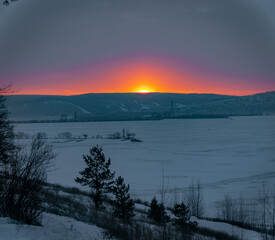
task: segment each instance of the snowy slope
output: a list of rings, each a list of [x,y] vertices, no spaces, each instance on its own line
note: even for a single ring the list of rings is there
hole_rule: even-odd
[[[234,235],[239,237],[240,239],[249,240],[261,240],[261,234],[255,231],[245,229],[226,223],[220,222],[216,222],[205,220],[200,220],[193,217],[192,220],[196,220],[198,223],[200,228],[201,227],[211,229],[217,231],[224,232],[230,235]]]
[[[0,219],[0,240],[47,240],[51,239],[58,240],[99,240],[104,239],[104,230],[93,225],[90,225],[67,217],[59,216],[52,214],[44,213],[42,220],[42,227],[37,226],[21,225],[16,224],[15,222],[5,218]]]
[[[192,221],[196,221],[198,223],[198,227],[201,228],[205,228],[219,232],[222,232],[232,236],[236,236],[244,240],[261,240],[262,238],[261,233],[255,231],[242,228],[226,223],[199,219],[193,216],[189,219]],[[167,211],[167,215],[173,219],[173,215],[171,211]],[[141,209],[141,205],[139,208]]]

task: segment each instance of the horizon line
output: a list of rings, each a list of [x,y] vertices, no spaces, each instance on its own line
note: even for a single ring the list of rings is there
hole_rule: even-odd
[[[192,94],[206,94],[217,95],[232,96],[236,96],[240,97],[245,96],[250,96],[258,94],[268,93],[271,92],[275,92],[275,90],[267,90],[269,91],[258,92],[247,94],[237,95],[239,94],[227,94],[208,92],[156,92],[131,92],[88,92],[84,93],[68,94],[35,94],[37,93],[31,94],[24,94],[8,93],[4,95],[9,96],[64,96],[64,97],[85,95],[92,94],[137,94],[141,95],[160,94],[187,94],[185,95]]]

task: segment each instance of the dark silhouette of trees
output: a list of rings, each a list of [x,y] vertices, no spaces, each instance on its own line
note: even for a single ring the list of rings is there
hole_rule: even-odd
[[[134,212],[134,203],[130,196],[129,191],[130,186],[124,183],[124,179],[120,176],[114,181],[113,193],[115,197],[115,200],[113,201],[114,209],[115,209],[114,214],[120,218],[125,221],[130,220],[134,215],[133,210]]]
[[[175,226],[179,228],[179,229],[182,233],[184,238],[188,235],[190,235],[196,230],[197,224],[198,223],[190,221],[190,217],[191,217],[189,209],[184,203],[185,202],[183,202],[179,204],[175,204],[173,209],[172,211],[174,215],[174,217],[173,222]]]
[[[84,170],[79,172],[81,176],[76,178],[75,181],[80,184],[84,186],[89,186],[92,191],[92,196],[96,209],[100,206],[103,200],[104,195],[111,191],[111,189],[113,182],[114,174],[109,169],[111,162],[110,157],[107,161],[102,151],[102,147],[96,146],[90,149],[90,155],[83,155],[83,158],[87,166]]]
[[[230,195],[226,194],[224,197],[224,198],[218,205],[218,211],[220,212],[219,214],[222,218],[223,219],[227,221],[236,221],[237,219],[237,206],[236,202]]]
[[[5,105],[5,99],[4,95],[8,90],[8,88],[0,88],[0,208],[2,213],[3,211],[4,199],[3,197],[5,193],[4,190],[5,185],[10,171],[10,167],[16,150],[16,147],[14,143],[14,137],[15,137],[14,133],[13,128],[8,119],[8,112]]]
[[[158,203],[157,199],[154,197],[151,201],[149,208],[148,215],[148,217],[154,220],[155,222],[159,224],[163,222],[167,218],[164,205],[162,203]]]
[[[32,142],[31,147],[29,151],[19,147],[14,144],[14,136],[13,128],[8,119],[8,112],[4,103],[4,95],[8,89],[6,88],[1,88],[0,91],[0,202],[0,214],[15,219],[28,224],[33,224],[38,223],[38,218],[44,209],[42,203],[41,194],[47,176],[47,172],[51,164],[51,160],[55,157],[51,146],[44,141],[41,134],[37,135]]]
[[[14,139],[15,135],[14,134],[13,127],[10,123],[9,119],[8,118],[8,111],[6,108],[5,103],[5,99],[4,95],[7,90],[7,88],[0,88],[0,155],[1,165],[2,167],[2,163],[7,163],[13,154],[16,148],[14,143]]]
[[[4,215],[28,224],[38,224],[38,217],[44,210],[41,194],[47,177],[47,172],[52,164],[52,160],[55,156],[52,149],[52,146],[46,143],[39,134],[33,139],[29,152],[19,151],[15,156],[14,160],[10,166],[9,174],[5,181],[4,193],[2,197],[4,201],[3,206],[3,211]]]
[[[192,183],[186,196],[187,196],[187,204],[190,210],[191,214],[191,215],[195,216],[199,218],[203,216],[204,212],[204,203],[203,192],[203,188],[199,181],[195,184],[193,181]]]

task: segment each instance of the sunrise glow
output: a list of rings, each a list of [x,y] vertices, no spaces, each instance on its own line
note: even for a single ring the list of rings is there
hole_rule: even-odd
[[[250,84],[250,88],[247,88],[247,81],[234,77],[221,74],[216,72],[212,72],[179,59],[175,59],[165,56],[139,56],[117,59],[93,63],[72,69],[65,69],[54,72],[40,72],[29,74],[23,74],[12,77],[6,80],[13,79],[23,83],[23,86],[17,85],[16,94],[35,94],[58,95],[75,95],[89,93],[124,93],[129,92],[147,94],[151,92],[190,93],[212,93],[234,95],[245,95],[257,93],[265,90],[258,85],[258,81],[254,81],[255,84]]]
[[[139,87],[133,90],[132,92],[141,93],[141,94],[145,94],[153,92],[155,92],[152,88],[145,86],[147,87],[143,86],[140,86],[142,87]]]
[[[150,91],[146,89],[142,89],[137,92],[139,93],[150,93]]]

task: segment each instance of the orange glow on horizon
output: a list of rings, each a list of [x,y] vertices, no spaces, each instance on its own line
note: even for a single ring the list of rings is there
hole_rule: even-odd
[[[261,90],[255,86],[248,86],[246,82],[226,76],[217,75],[200,71],[197,69],[191,69],[184,66],[176,66],[171,62],[161,59],[155,59],[146,58],[142,59],[134,59],[128,60],[107,62],[96,65],[87,66],[82,68],[53,73],[44,73],[21,76],[17,76],[23,84],[21,88],[18,86],[13,86],[15,89],[15,94],[61,95],[72,95],[90,93],[124,93],[129,92],[148,93],[152,92],[169,93],[209,93],[233,95],[247,95],[266,91],[265,89]]]

